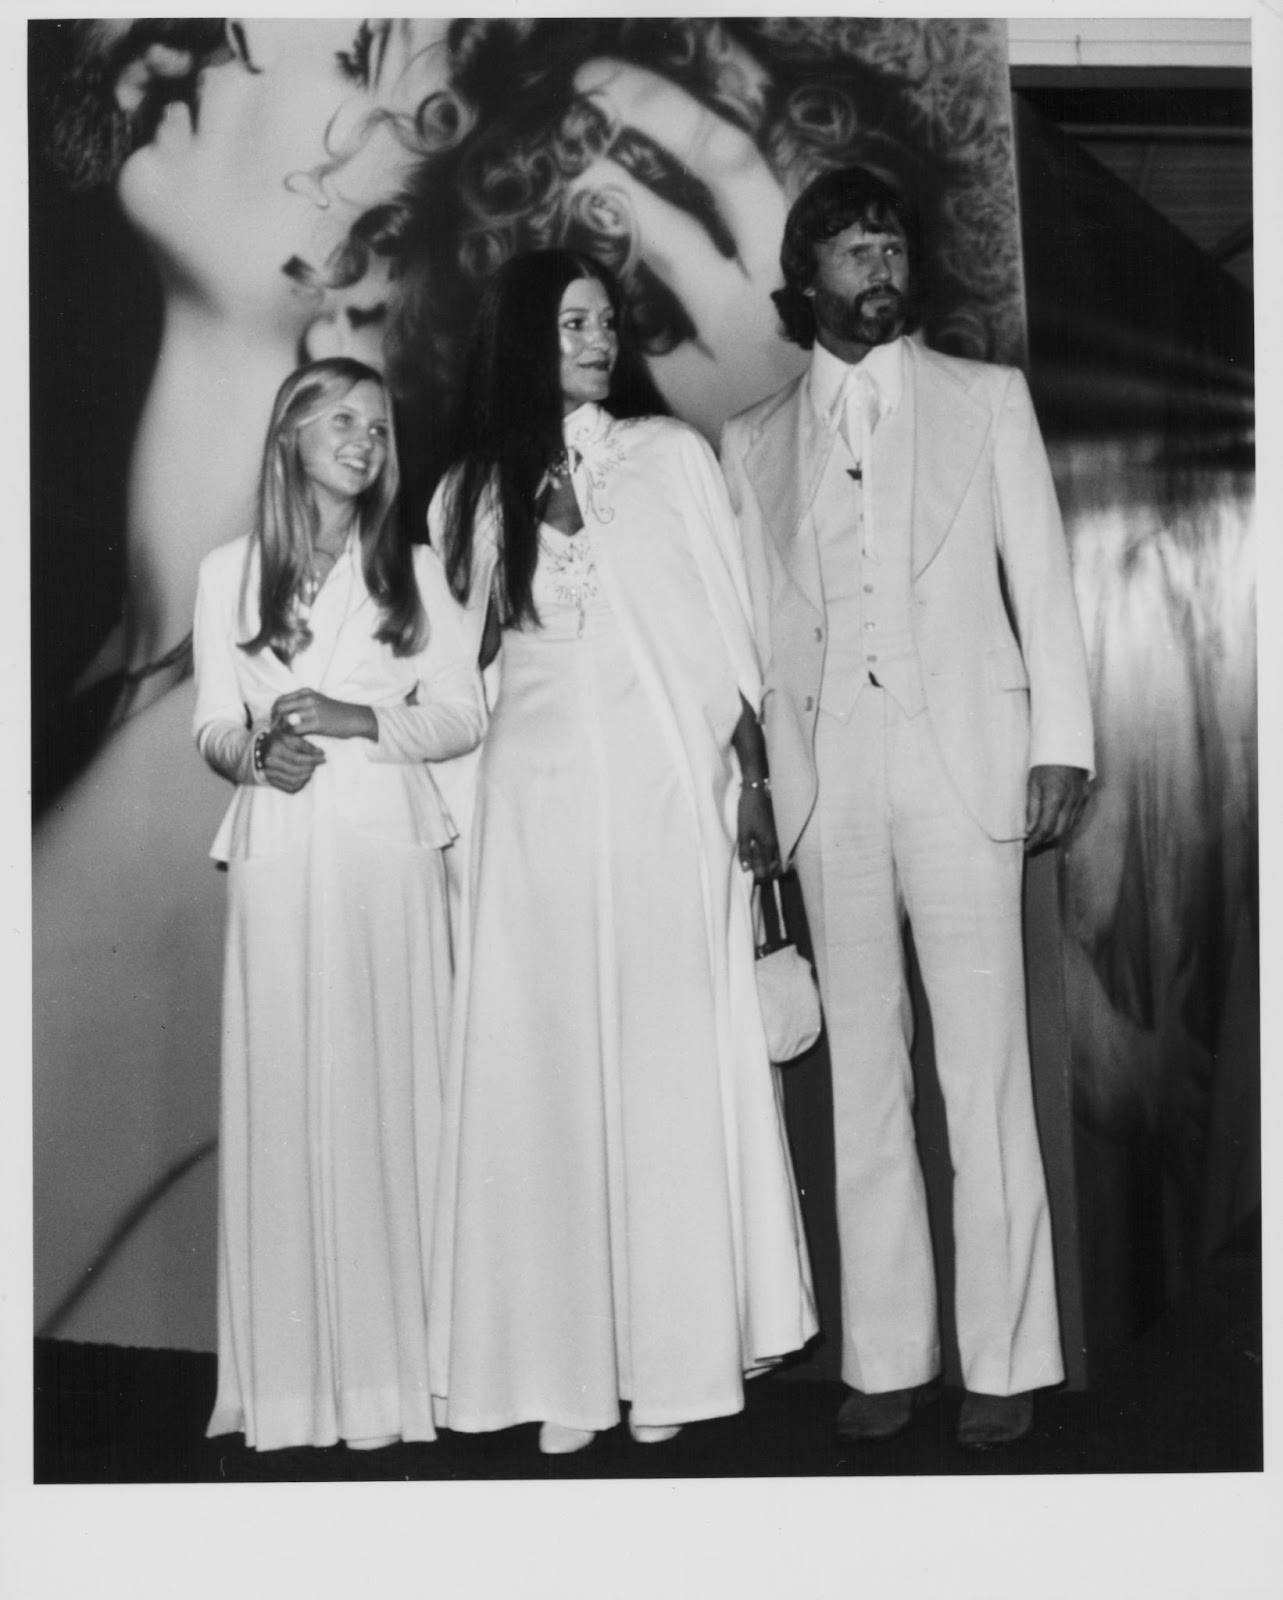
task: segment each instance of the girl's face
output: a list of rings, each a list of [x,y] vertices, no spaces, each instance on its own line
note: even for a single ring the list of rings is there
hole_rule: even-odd
[[[318,501],[349,502],[376,484],[384,468],[388,453],[389,421],[386,399],[381,386],[364,380],[307,422],[298,430],[298,449],[303,471]]]
[[[602,403],[608,398],[612,373],[618,353],[618,337],[615,314],[605,287],[598,280],[590,278],[572,281],[564,292],[558,312],[561,387],[563,399],[563,413],[567,415],[587,401]]]
[[[182,99],[169,102],[151,140],[133,153],[120,172],[119,189],[123,208],[159,255],[165,283],[175,293],[186,292],[225,316],[255,329],[264,322],[305,324],[316,311],[318,296],[284,272],[287,263],[300,261],[319,271],[360,214],[392,196],[412,160],[389,127],[370,116],[382,110],[410,118],[427,97],[445,87],[444,21],[433,19],[403,21],[275,20],[248,18],[229,24],[232,58],[206,67],[196,78],[190,105]],[[335,170],[319,182],[318,169],[341,156]]]

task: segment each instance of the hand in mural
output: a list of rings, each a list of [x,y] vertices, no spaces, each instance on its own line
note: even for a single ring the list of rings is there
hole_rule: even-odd
[[[640,259],[679,300],[695,331],[669,353],[651,359],[654,376],[674,410],[714,435],[727,416],[786,382],[806,363],[804,355],[780,339],[770,293],[779,283],[778,251],[789,200],[749,134],[662,76],[616,60],[598,59],[585,63],[575,75],[575,87],[603,111],[616,132],[605,156],[589,165],[573,184],[573,191],[640,241]]]

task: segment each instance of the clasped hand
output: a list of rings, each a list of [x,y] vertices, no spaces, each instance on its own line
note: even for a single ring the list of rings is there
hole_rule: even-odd
[[[262,769],[268,783],[284,792],[297,793],[309,782],[316,768],[326,761],[325,753],[308,738],[308,734],[336,738],[377,737],[377,721],[370,707],[332,699],[310,688],[293,691],[279,698],[271,707],[271,724],[262,750]]]

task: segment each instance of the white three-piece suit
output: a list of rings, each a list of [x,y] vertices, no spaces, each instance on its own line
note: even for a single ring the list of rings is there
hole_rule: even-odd
[[[1024,379],[1017,371],[942,356],[901,338],[850,369],[817,345],[809,372],[727,424],[722,458],[740,524],[766,686],[764,716],[781,853],[796,862],[814,943],[832,1060],[845,1381],[868,1393],[917,1385],[940,1370],[935,1287],[925,1196],[912,1130],[911,1015],[901,936],[908,918],[929,1004],[953,1162],[958,1338],[964,1381],[971,1391],[1008,1395],[1062,1379],[1050,1224],[1030,1084],[1020,923],[1020,899],[1028,769],[1041,763],[1092,769],[1091,719],[1084,651],[1052,479]]]

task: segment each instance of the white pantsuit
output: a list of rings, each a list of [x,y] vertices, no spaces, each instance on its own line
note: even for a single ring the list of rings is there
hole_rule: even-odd
[[[846,424],[842,363],[820,350],[809,374],[728,424],[722,456],[741,528],[767,691],[764,716],[782,854],[796,862],[814,943],[832,1061],[845,1381],[869,1394],[920,1384],[939,1371],[935,1284],[923,1182],[914,1143],[911,1009],[900,933],[910,923],[930,1010],[953,1164],[958,1336],[964,1381],[975,1393],[1012,1394],[1062,1379],[1049,1216],[1033,1109],[1027,1038],[1020,914],[1025,796],[1031,764],[1091,767],[1091,725],[1084,654],[1051,477],[1023,378],[1014,371],[943,357],[903,339],[868,361],[893,399],[863,438]]]

